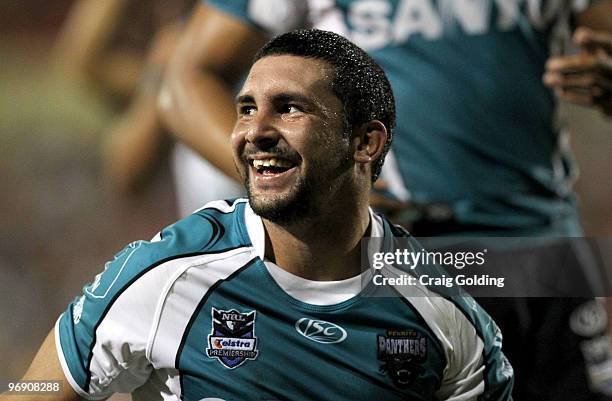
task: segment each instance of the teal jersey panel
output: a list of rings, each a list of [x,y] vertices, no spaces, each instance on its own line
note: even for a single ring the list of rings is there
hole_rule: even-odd
[[[444,202],[452,205],[460,222],[512,229],[549,226],[554,216],[574,214],[566,180],[566,172],[556,176],[552,158],[558,151],[558,132],[553,129],[554,101],[551,94],[541,83],[544,63],[548,55],[546,34],[529,27],[516,27],[506,32],[494,30],[482,35],[466,35],[457,27],[437,40],[429,40],[418,34],[410,37],[405,45],[370,51],[387,72],[395,93],[398,111],[398,128],[393,147],[404,182],[416,202]]]

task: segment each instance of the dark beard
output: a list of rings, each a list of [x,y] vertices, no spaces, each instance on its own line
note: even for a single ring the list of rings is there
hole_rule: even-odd
[[[295,184],[293,190],[287,195],[280,195],[273,197],[269,197],[264,201],[253,196],[251,192],[251,188],[247,178],[246,187],[250,205],[253,211],[262,218],[283,226],[289,226],[303,221],[308,217],[315,216],[319,214],[314,201],[314,190],[312,185],[310,185],[309,180],[301,180]]]

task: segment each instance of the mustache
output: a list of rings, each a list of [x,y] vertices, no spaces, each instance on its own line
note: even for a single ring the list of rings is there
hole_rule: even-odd
[[[296,162],[300,161],[300,157],[298,153],[288,147],[275,145],[269,148],[263,149],[257,147],[253,145],[245,147],[242,152],[241,157],[246,162],[250,156],[264,153],[273,157],[285,159]]]

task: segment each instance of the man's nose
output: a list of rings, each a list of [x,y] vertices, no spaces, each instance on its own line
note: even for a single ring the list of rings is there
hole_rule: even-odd
[[[261,149],[261,148],[265,149],[276,145],[280,138],[280,133],[275,125],[274,114],[263,110],[259,110],[257,114],[253,119],[247,130],[246,137],[245,135],[246,142],[254,145]]]

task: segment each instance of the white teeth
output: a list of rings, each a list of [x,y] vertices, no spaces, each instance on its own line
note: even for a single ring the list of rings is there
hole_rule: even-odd
[[[287,160],[282,160],[276,160],[276,166],[283,168],[288,168],[292,167],[292,163],[291,162]]]
[[[271,158],[269,159],[265,159],[253,160],[252,163],[255,168],[259,170],[263,168],[264,167],[275,167],[288,168],[292,167],[292,163],[290,161],[281,159]]]

